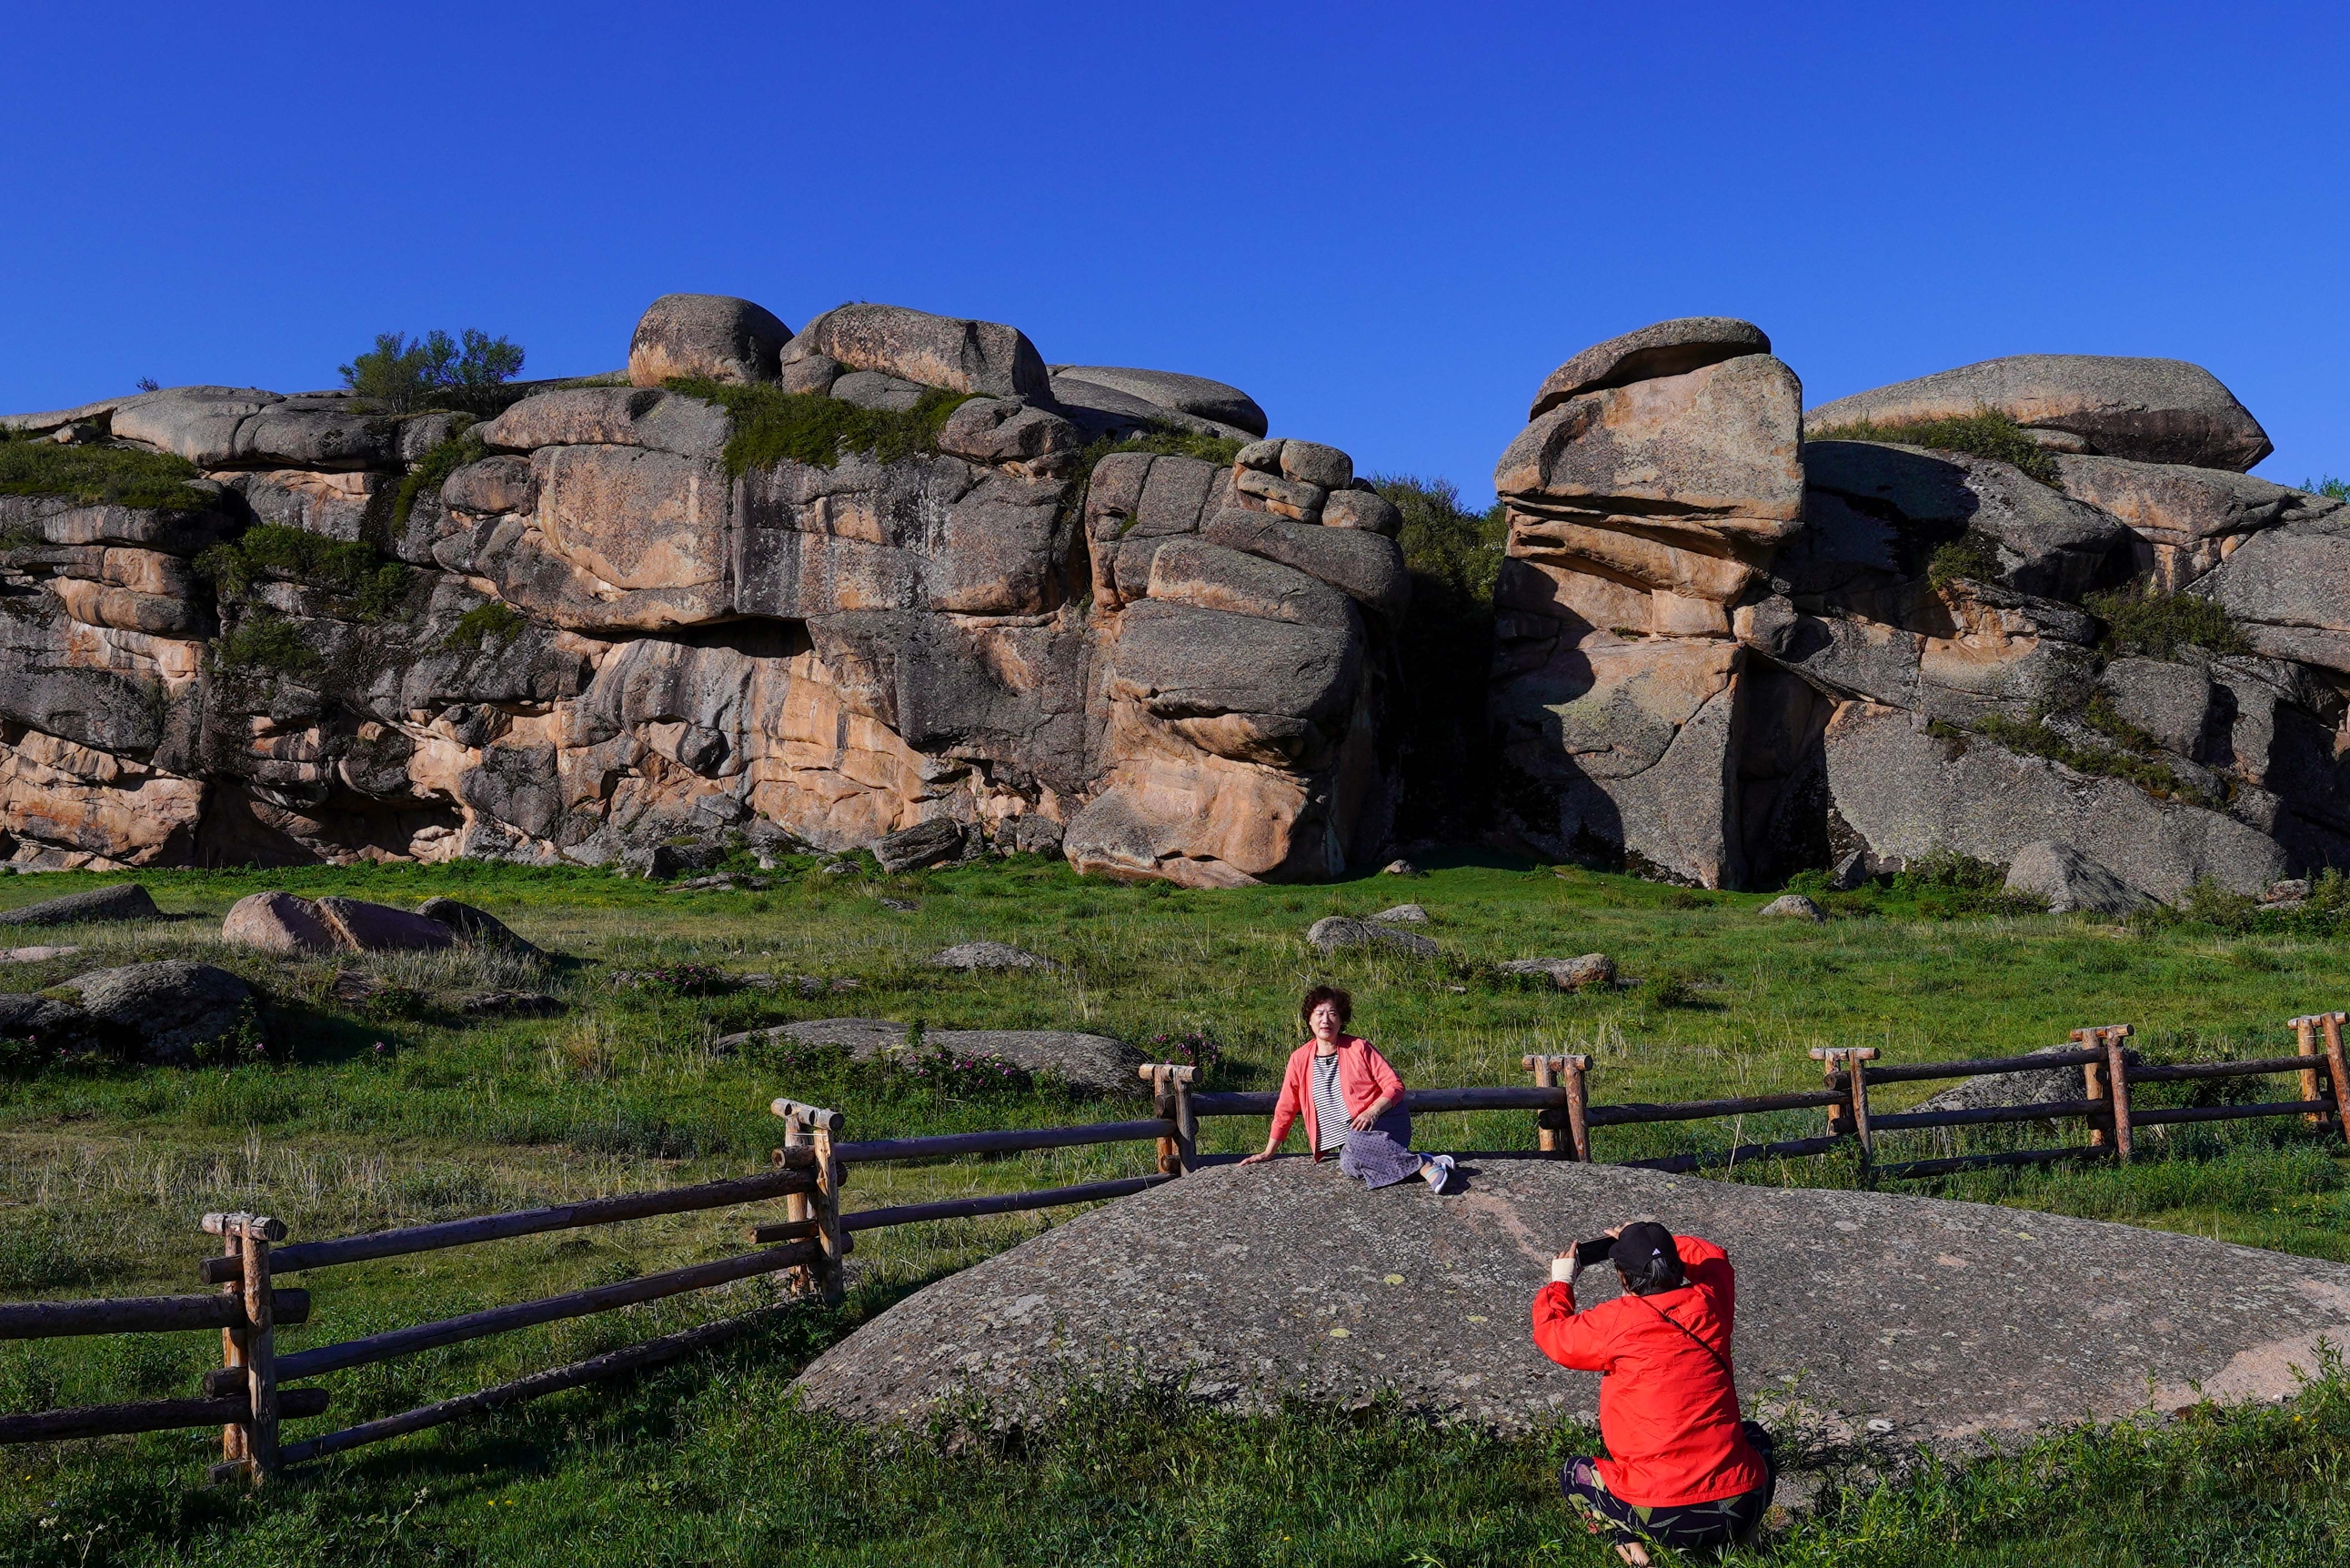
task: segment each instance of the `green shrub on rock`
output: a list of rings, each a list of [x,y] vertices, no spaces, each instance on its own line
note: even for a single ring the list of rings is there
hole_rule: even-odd
[[[346,601],[357,619],[382,619],[399,607],[409,587],[409,570],[400,563],[383,561],[373,547],[364,543],[335,540],[300,529],[274,524],[257,524],[234,541],[211,546],[198,556],[194,565],[225,601],[243,600],[259,580],[279,580],[325,590]]]
[[[439,394],[458,394],[455,400],[498,387],[520,373],[525,352],[503,336],[494,339],[477,329],[465,328],[460,341],[437,329],[411,341],[400,332],[378,334],[373,350],[339,368],[345,385],[362,397],[392,412],[407,412],[431,405]]]
[[[970,395],[939,389],[927,389],[913,409],[903,411],[868,409],[822,393],[795,393],[769,384],[723,384],[708,380],[678,379],[666,383],[670,389],[725,407],[734,417],[734,432],[724,452],[725,467],[732,477],[788,460],[825,470],[836,467],[844,454],[859,452],[883,462],[934,452],[947,419]]]
[[[57,496],[86,504],[195,511],[217,505],[217,493],[189,483],[201,477],[194,465],[175,455],[100,444],[59,445],[53,441],[14,432],[0,432],[0,495]]]
[[[1848,441],[1906,444],[1934,450],[1957,452],[2008,463],[2043,483],[2054,487],[2059,480],[2054,455],[2010,416],[1986,408],[1970,416],[1891,423],[1859,421],[1805,431],[1806,441]]]
[[[2192,593],[2166,591],[2144,584],[2088,595],[2082,602],[2106,625],[2101,650],[2110,657],[2138,656],[2165,660],[2176,659],[2181,648],[2191,645],[2218,655],[2248,654],[2254,650],[2222,605]]]

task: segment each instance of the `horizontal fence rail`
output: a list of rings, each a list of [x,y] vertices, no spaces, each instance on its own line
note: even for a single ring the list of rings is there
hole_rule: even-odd
[[[848,1142],[842,1113],[778,1097],[771,1107],[786,1129],[769,1171],[724,1180],[286,1245],[281,1222],[250,1213],[204,1216],[223,1251],[199,1266],[212,1294],[0,1304],[0,1339],[219,1329],[227,1364],[203,1376],[203,1397],[0,1416],[0,1442],[52,1441],[221,1424],[224,1459],[213,1477],[256,1483],[281,1469],[679,1359],[747,1332],[788,1306],[773,1304],[338,1430],[280,1445],[278,1423],[326,1413],[326,1388],[280,1386],[548,1323],[612,1311],[759,1276],[790,1274],[803,1293],[837,1303],[858,1231],[1101,1203],[1142,1193],[1200,1168],[1196,1133],[1201,1116],[1272,1116],[1281,1097],[1271,1092],[1194,1091],[1194,1067],[1155,1063],[1138,1069],[1153,1094],[1153,1116],[1117,1122]],[[2295,1018],[2296,1055],[2158,1065],[2138,1063],[2124,1050],[2126,1024],[2074,1031],[2073,1049],[1970,1061],[1883,1064],[1873,1047],[1820,1049],[1822,1089],[1676,1103],[1588,1103],[1589,1057],[1564,1054],[1524,1056],[1532,1085],[1409,1090],[1402,1106],[1420,1114],[1533,1112],[1538,1157],[1589,1163],[1591,1130],[1824,1110],[1825,1133],[1655,1157],[1617,1162],[1630,1168],[1684,1172],[1844,1152],[1856,1157],[1862,1180],[1938,1177],[1976,1168],[2026,1167],[2098,1158],[2130,1158],[2137,1128],[2293,1116],[2350,1136],[2342,1012]],[[274,1330],[309,1320],[311,1293],[273,1285],[274,1275],[537,1234],[781,1199],[782,1221],[753,1225],[749,1239],[764,1250],[279,1355]],[[1152,1175],[847,1211],[839,1200],[850,1165],[1045,1151],[1129,1142],[1158,1145]],[[2083,1093],[2031,1104],[1875,1113],[1869,1092],[1887,1085],[2075,1070]],[[2086,1144],[1879,1163],[1874,1147],[1881,1133],[2064,1121],[2086,1123]],[[2300,1074],[2299,1098],[2251,1105],[2133,1106],[2132,1086]]]
[[[273,1249],[272,1272],[282,1273],[667,1214],[733,1206],[814,1189],[814,1176],[803,1170],[786,1169],[724,1181],[419,1226]],[[200,1272],[207,1283],[227,1283],[241,1278],[241,1262],[234,1257],[205,1259]]]
[[[238,1296],[209,1294],[99,1299],[74,1302],[0,1304],[0,1339],[24,1339],[213,1329],[245,1330],[249,1322],[244,1303]],[[297,1288],[272,1291],[274,1323],[297,1325],[308,1319],[311,1293]]]

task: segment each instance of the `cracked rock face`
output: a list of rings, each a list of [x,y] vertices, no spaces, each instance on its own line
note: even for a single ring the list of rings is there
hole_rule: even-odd
[[[791,330],[751,301],[682,294],[658,299],[637,327],[626,380],[535,386],[476,424],[448,411],[394,416],[349,395],[192,386],[11,421],[182,456],[200,469],[197,512],[0,497],[0,854],[27,867],[490,857],[540,862],[695,864],[731,843],[848,851],[920,827],[975,846],[1068,851],[1087,869],[1210,885],[1333,874],[1383,846],[1392,760],[1380,732],[1407,580],[1382,508],[1336,447],[1263,436],[1263,412],[1237,388],[1169,372],[1092,366],[1056,379],[1017,328],[885,306],[847,305]],[[901,413],[934,389],[965,396],[931,445],[889,461],[844,448],[834,464],[729,464],[741,415],[663,385],[679,377],[758,385]],[[218,590],[194,557],[261,526],[348,545],[360,566],[337,576],[258,556],[246,581]],[[1143,430],[1234,439],[1245,462],[1116,454],[1081,487],[1076,459],[1087,441]],[[462,431],[473,447],[436,485],[403,483],[418,462]],[[1187,550],[1154,573],[1153,546],[1180,537]]]
[[[1894,1441],[1963,1450],[2046,1425],[2114,1417],[2193,1402],[2195,1383],[2223,1401],[2292,1393],[2293,1366],[2315,1369],[2315,1339],[2350,1334],[2350,1267],[2132,1227],[1885,1193],[1772,1189],[1550,1160],[1462,1158],[1466,1191],[1440,1199],[1416,1182],[1369,1192],[1329,1165],[1292,1157],[1263,1167],[1215,1167],[1093,1210],[916,1293],[806,1367],[795,1386],[811,1404],[864,1422],[918,1422],[938,1407],[976,1393],[1002,1421],[1041,1416],[1072,1378],[1186,1377],[1195,1397],[1267,1411],[1286,1393],[1341,1402],[1393,1389],[1413,1408],[1518,1429],[1560,1418],[1596,1419],[1598,1377],[1552,1365],[1531,1345],[1526,1314],[1556,1251],[1610,1226],[1645,1217],[1726,1247],[1739,1276],[1733,1358],[1742,1395],[1831,1439],[1849,1440],[1887,1421]],[[1605,1268],[1580,1282],[1586,1305],[1616,1293]]]
[[[1511,532],[1498,587],[1492,712],[1502,751],[1501,828],[1528,850],[1708,887],[1772,887],[1794,871],[1844,865],[1863,877],[1951,852],[2007,867],[2023,852],[2062,855],[2106,908],[2179,897],[2199,878],[2254,893],[2281,873],[2350,863],[2350,747],[2342,504],[2235,472],[2267,451],[2257,424],[2206,370],[2176,362],[2040,355],[1991,362],[1797,412],[1801,389],[1747,324],[1696,317],[1645,328],[1577,354],[1547,380],[1495,471]],[[2108,646],[2096,595],[2135,586],[2204,596],[2225,609],[2254,655],[2191,644],[2126,658]],[[2050,483],[2003,461],[1898,441],[1903,424],[1979,412],[2004,411],[2053,450]],[[1868,440],[1804,441],[1802,432],[1863,421],[1880,426]]]

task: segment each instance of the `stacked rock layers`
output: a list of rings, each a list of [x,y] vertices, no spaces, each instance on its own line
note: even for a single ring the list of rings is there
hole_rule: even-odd
[[[1238,389],[1196,377],[1105,367],[1048,367],[1016,328],[880,306],[843,306],[795,334],[750,301],[672,295],[646,312],[625,374],[537,387],[465,433],[473,459],[432,484],[415,468],[464,427],[463,415],[387,416],[349,397],[190,387],[9,422],[17,429],[178,453],[204,472],[205,510],[169,512],[5,498],[10,680],[0,681],[0,819],[21,866],[112,866],[469,855],[600,864],[684,837],[847,849],[933,819],[1030,848],[1068,840],[1088,868],[1211,885],[1328,873],[1377,847],[1391,802],[1378,725],[1392,620],[1405,589],[1391,508],[1356,484],[1345,453],[1305,441],[1263,441],[1263,413]],[[679,378],[780,389],[902,412],[936,389],[960,396],[931,449],[884,462],[844,448],[836,464],[729,464],[735,413],[662,385]],[[369,586],[292,563],[216,596],[190,566],[203,549],[264,524],[375,548],[407,569]],[[1115,452],[1083,475],[1089,442],[1167,431],[1255,443],[1234,463]]]
[[[1499,597],[1494,706],[1511,777],[1505,797],[1515,836],[1545,852],[1609,858],[1701,886],[1765,885],[1811,865],[1863,876],[1947,851],[2006,865],[2033,846],[2147,898],[2175,898],[2201,878],[2255,891],[2289,869],[2350,862],[2350,794],[2336,768],[2350,668],[2343,504],[2243,475],[2270,448],[2257,423],[2209,372],[2178,362],[2042,355],[1993,362],[1841,400],[1808,416],[1813,431],[1865,424],[1871,440],[1804,440],[1795,382],[1747,323],[1701,319],[1664,323],[1585,351],[1551,377],[1495,472],[1513,525]],[[2229,610],[2254,651],[2224,655],[2183,643],[2165,658],[2117,657],[2085,598],[2131,584],[2209,597]],[[1990,410],[2010,415],[2049,452],[2054,484],[1990,458],[1895,443],[1899,425]]]

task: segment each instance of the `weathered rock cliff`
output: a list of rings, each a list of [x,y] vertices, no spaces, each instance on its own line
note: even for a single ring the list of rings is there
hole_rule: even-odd
[[[1380,847],[1392,799],[1380,722],[1407,576],[1344,452],[1305,441],[1263,441],[1263,414],[1236,388],[1168,372],[1045,365],[1016,328],[881,306],[843,306],[795,334],[749,301],[671,295],[639,324],[627,375],[519,389],[502,410],[393,416],[350,396],[187,387],[9,422],[13,435],[174,454],[195,469],[170,508],[91,504],[71,496],[0,496],[0,826],[20,867],[106,866],[467,856],[602,864],[666,844],[854,848],[928,821],[961,825],[943,846],[1058,844],[1086,868],[1210,886],[1330,874]]]
[[[2336,754],[2345,750],[2350,510],[2239,472],[2269,450],[2258,425],[2209,372],[2180,363],[2043,355],[1991,363],[1846,400],[1813,413],[1866,438],[1805,441],[1796,381],[1750,324],[1704,318],[1665,323],[1586,350],[1552,375],[1495,472],[1512,528],[1498,599],[1494,711],[1509,768],[1506,827],[1541,852],[1599,857],[1702,886],[1765,886],[1796,869],[1840,864],[1861,875],[1950,851],[2006,866],[2028,846],[2064,846],[2141,895],[2173,899],[2202,877],[2251,892],[2291,870],[2350,863],[2350,806]],[[2178,645],[2136,650],[2106,624],[2131,583],[2211,600],[2229,612]],[[2012,420],[2033,468],[1895,439],[1989,412]]]

